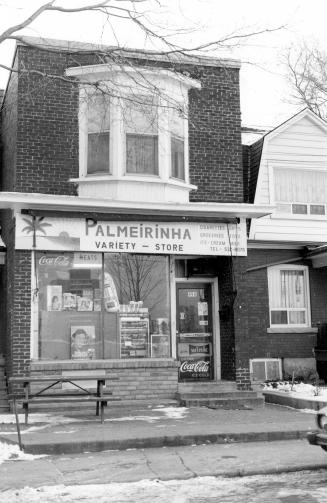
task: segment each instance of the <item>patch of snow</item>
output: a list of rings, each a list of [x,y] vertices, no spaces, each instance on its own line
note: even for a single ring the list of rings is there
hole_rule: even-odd
[[[185,407],[176,407],[170,406],[172,407],[162,407],[154,409],[152,410],[163,412],[166,416],[166,418],[171,419],[183,419],[188,412],[190,410]]]
[[[109,418],[105,418],[104,421],[107,422],[115,422],[134,421],[144,421],[150,423],[152,423],[158,420],[163,419],[159,416],[127,416],[125,417]]]
[[[311,384],[301,383],[293,384],[293,385],[289,382],[278,382],[274,383],[265,383],[263,389],[267,391],[277,391],[286,392],[290,396],[301,398],[311,398],[309,400],[322,401],[327,403],[327,388],[325,387],[315,386]]]
[[[56,503],[63,502],[67,503],[83,501],[85,503],[109,503],[128,503],[132,502],[153,503],[186,503],[190,501],[190,494],[194,500],[199,499],[202,501],[209,497],[217,497],[217,502],[223,491],[223,496],[234,494],[235,490],[229,479],[220,479],[218,480],[214,477],[201,477],[199,485],[199,479],[163,481],[159,480],[144,480],[133,483],[116,483],[106,484],[71,486],[58,485],[56,486],[45,486],[37,488],[26,487],[19,490],[9,490],[1,493],[7,503],[27,502],[30,503]],[[241,478],[238,483],[239,490],[245,486],[245,482]]]
[[[76,418],[67,417],[59,415],[49,414],[33,414],[35,413],[29,415],[28,420],[29,424],[44,423],[52,424],[52,425],[56,424],[69,423],[77,422]],[[15,418],[15,414],[0,414],[0,424],[16,424]],[[25,418],[24,414],[18,414],[19,423],[24,424]],[[78,422],[84,421],[90,421],[87,419],[78,418]]]
[[[45,455],[35,455],[24,453],[25,452],[19,450],[19,446],[17,445],[8,444],[3,442],[0,442],[0,464],[6,461],[10,461],[15,460],[19,461],[22,460],[32,460],[41,458],[47,456]],[[3,498],[2,501],[6,501]]]

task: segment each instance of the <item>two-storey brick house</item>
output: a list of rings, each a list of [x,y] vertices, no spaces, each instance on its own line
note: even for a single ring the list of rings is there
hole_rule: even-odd
[[[2,104],[1,226],[6,250],[6,263],[1,270],[2,297],[7,314],[0,341],[10,375],[32,372],[49,372],[69,375],[81,369],[119,376],[114,392],[127,399],[172,398],[180,382],[204,383],[237,382],[239,389],[249,385],[247,345],[248,341],[245,272],[246,264],[246,219],[268,213],[269,207],[244,204],[239,95],[239,62],[202,57],[180,57],[173,62],[166,56],[137,51],[121,54],[90,45],[25,38],[16,48],[14,64]]]
[[[317,369],[321,379],[327,379],[327,311],[326,307],[327,287],[327,262],[326,258],[327,222],[327,123],[306,108],[270,132],[246,150],[245,161],[245,178],[248,182],[248,202],[273,205],[275,209],[271,215],[252,220],[249,234],[247,266],[248,308],[248,323],[250,338],[248,352],[254,379],[279,378],[283,375],[308,378],[313,378]]]

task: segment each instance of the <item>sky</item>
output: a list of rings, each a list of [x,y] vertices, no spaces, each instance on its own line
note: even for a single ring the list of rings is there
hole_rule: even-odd
[[[193,47],[210,41],[219,40],[234,33],[246,34],[268,29],[273,31],[252,37],[244,38],[241,45],[207,52],[210,56],[234,58],[242,60],[241,77],[241,100],[242,122],[244,126],[271,128],[281,123],[303,107],[295,104],[290,95],[291,91],[285,76],[286,70],[282,62],[283,56],[289,48],[299,46],[302,42],[319,44],[324,50],[327,7],[326,0],[149,0],[145,0],[138,5],[145,13],[156,33],[163,33],[173,40],[185,47]],[[154,44],[129,22],[118,19],[106,19],[99,13],[64,14],[51,12],[42,14],[29,28],[21,32],[27,35],[114,45],[118,44],[132,47],[153,49],[159,47],[159,43]],[[19,22],[46,1],[40,0],[0,0],[0,33]],[[5,42],[0,45],[0,64],[11,65],[14,46],[12,42]],[[57,0],[57,4],[66,7],[72,7],[95,3],[97,0]],[[5,87],[8,72],[0,71],[0,89]],[[119,1],[120,6],[130,3]]]

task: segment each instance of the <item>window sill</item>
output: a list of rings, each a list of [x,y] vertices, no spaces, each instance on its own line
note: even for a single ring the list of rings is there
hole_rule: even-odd
[[[279,213],[275,212],[275,213],[270,215],[270,218],[276,220],[274,219],[287,220],[295,220],[314,221],[326,221],[327,219],[327,215],[321,215],[303,214],[283,213]]]
[[[168,358],[121,359],[115,359],[83,360],[31,360],[31,370],[36,371],[47,371],[74,370],[91,370],[129,368],[155,368],[160,367],[164,368],[179,367],[179,362],[169,356]]]
[[[197,186],[194,185],[182,180],[176,179],[165,179],[161,178],[157,175],[142,175],[136,176],[131,174],[127,174],[124,176],[114,176],[109,174],[107,175],[90,175],[83,177],[69,179],[69,182],[81,184],[79,183],[97,183],[95,182],[103,183],[104,181],[111,182],[127,182],[145,183],[143,182],[169,185],[173,185],[191,188],[192,190],[196,190]]]
[[[319,331],[317,327],[292,327],[286,326],[284,327],[271,327],[267,328],[267,333],[281,333],[279,334],[288,333],[300,333],[315,334]]]

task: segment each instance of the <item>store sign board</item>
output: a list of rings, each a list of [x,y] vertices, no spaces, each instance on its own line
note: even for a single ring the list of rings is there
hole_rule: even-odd
[[[191,255],[222,255],[227,256],[231,255],[246,256],[246,225],[244,220],[238,224],[181,222],[172,223],[158,222],[107,222],[90,219],[38,217],[33,221],[32,217],[18,214],[16,218],[16,249],[56,250],[92,252],[116,252],[158,254]]]

